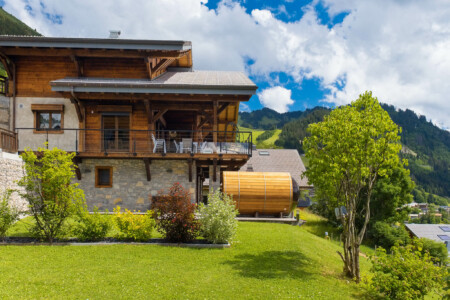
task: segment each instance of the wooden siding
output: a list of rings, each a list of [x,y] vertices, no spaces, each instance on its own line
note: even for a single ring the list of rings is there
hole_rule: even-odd
[[[145,63],[144,59],[117,58],[112,61],[110,58],[79,58],[83,66],[84,73],[84,77],[112,78],[119,78],[142,79],[148,79],[148,74]]]
[[[228,194],[233,196],[237,208],[241,214],[265,213],[267,214],[290,213],[294,201],[292,179],[289,173],[273,172],[223,172],[223,191]]]
[[[16,82],[16,96],[21,97],[58,97],[59,94],[51,91],[50,81],[67,77],[76,77],[77,75],[75,64],[71,61],[69,57],[42,57],[24,56],[24,57],[15,57],[17,79]]]

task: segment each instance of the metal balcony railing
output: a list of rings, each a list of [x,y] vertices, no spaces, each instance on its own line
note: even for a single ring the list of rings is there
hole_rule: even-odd
[[[3,76],[0,76],[0,95],[6,95],[8,92],[8,78]]]
[[[79,129],[65,128],[60,130],[29,128],[17,128],[19,152],[28,147],[34,150],[45,145],[49,148],[57,147],[66,151],[88,154],[102,153],[106,155],[111,154],[151,154],[155,153],[166,154],[181,154],[185,153],[196,154],[252,154],[252,132],[228,131],[156,130],[158,131],[123,129]]]

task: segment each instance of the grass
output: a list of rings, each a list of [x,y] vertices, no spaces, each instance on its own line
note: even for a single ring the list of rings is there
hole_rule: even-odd
[[[341,247],[335,243],[312,234],[307,227],[298,227],[281,224],[263,223],[244,223],[239,223],[238,236],[230,249],[195,249],[146,245],[64,246],[0,246],[0,298],[66,298],[70,299],[127,298],[189,298],[194,299],[219,298],[285,299],[290,298],[313,299],[327,299],[338,297],[345,299],[360,299],[364,293],[360,287],[342,277],[342,263],[336,252]],[[363,271],[368,269],[368,262],[362,258],[361,265]]]

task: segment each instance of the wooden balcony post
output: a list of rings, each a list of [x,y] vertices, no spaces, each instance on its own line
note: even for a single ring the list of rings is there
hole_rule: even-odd
[[[218,118],[217,112],[218,104],[217,100],[214,100],[213,103],[213,141],[216,146],[217,142],[217,130],[218,128],[217,123],[218,123],[217,116]]]

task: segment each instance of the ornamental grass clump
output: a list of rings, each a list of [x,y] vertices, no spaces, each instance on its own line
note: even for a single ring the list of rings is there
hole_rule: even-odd
[[[180,183],[175,183],[169,190],[166,195],[164,191],[160,191],[154,200],[153,207],[155,214],[157,229],[167,241],[179,243],[182,242],[189,242],[193,240],[198,236],[199,230],[199,224],[194,215],[196,207],[195,203],[191,203],[191,197],[188,191],[182,187]]]
[[[118,230],[119,228],[120,233],[116,235],[116,238],[123,240],[143,241],[147,241],[151,239],[153,229],[155,226],[155,222],[153,218],[153,212],[148,210],[146,214],[136,214],[136,211],[131,211],[127,209],[123,212],[120,206],[117,206],[114,210],[114,217]]]
[[[107,216],[100,214],[99,210],[95,205],[91,215],[88,210],[86,205],[84,201],[78,204],[75,220],[77,221],[74,227],[73,231],[77,238],[81,241],[99,241],[104,239],[113,226],[111,219]]]
[[[7,230],[19,219],[20,211],[17,207],[13,206],[10,202],[10,197],[14,190],[7,189],[2,193],[0,201],[0,238],[4,241],[6,234]]]
[[[226,243],[232,240],[236,233],[238,225],[238,221],[235,219],[238,213],[234,202],[230,196],[218,190],[208,195],[208,205],[200,204],[198,209],[199,217],[199,221],[201,225],[200,230],[200,234],[206,239],[214,243]]]

